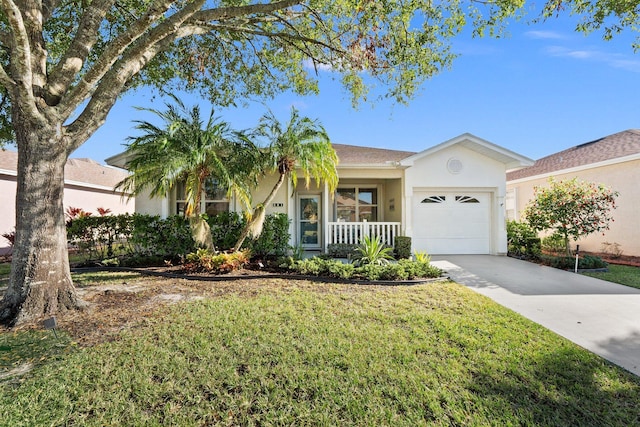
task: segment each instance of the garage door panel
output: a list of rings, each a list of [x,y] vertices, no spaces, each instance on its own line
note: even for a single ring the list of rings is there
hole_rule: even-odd
[[[444,193],[430,192],[414,192],[415,197],[413,224],[413,245],[416,250],[423,250],[433,254],[483,254],[490,253],[490,227],[491,223],[490,194],[486,193],[451,192]]]
[[[445,239],[423,239],[417,238],[413,243],[414,249],[418,251],[424,251],[430,254],[488,254],[490,249],[486,239],[453,239],[449,238]]]

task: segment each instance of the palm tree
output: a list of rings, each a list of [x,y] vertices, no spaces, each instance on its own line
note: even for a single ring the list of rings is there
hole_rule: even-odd
[[[125,153],[129,156],[125,167],[133,173],[116,186],[136,195],[148,190],[151,197],[163,197],[180,182],[184,182],[186,206],[184,215],[189,218],[194,239],[198,245],[214,249],[208,224],[201,217],[201,200],[204,187],[208,180],[214,179],[227,190],[227,195],[235,194],[243,204],[250,207],[250,188],[256,185],[255,165],[259,160],[259,151],[243,133],[232,130],[228,124],[215,118],[212,111],[206,122],[202,120],[199,107],[195,105],[190,111],[179,98],[171,94],[174,104],[166,103],[166,111],[144,108],[137,109],[156,114],[162,121],[164,125],[158,126],[146,121],[135,121],[135,128],[143,135],[130,138]]]
[[[338,157],[330,142],[329,138],[324,128],[315,120],[300,116],[296,109],[292,107],[290,120],[285,127],[278,121],[272,112],[265,114],[261,119],[255,134],[270,141],[268,147],[261,152],[265,159],[263,174],[270,173],[279,173],[279,178],[265,200],[255,207],[233,250],[238,250],[248,236],[255,238],[260,235],[265,216],[265,207],[269,205],[284,182],[290,177],[294,190],[298,180],[298,170],[305,179],[305,185],[308,189],[312,177],[319,186],[322,181],[326,183],[331,193],[337,188],[338,180],[337,166],[338,162]]]

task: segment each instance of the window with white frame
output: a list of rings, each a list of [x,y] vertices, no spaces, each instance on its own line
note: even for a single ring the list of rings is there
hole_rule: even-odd
[[[220,185],[216,179],[211,178],[206,181],[204,185],[204,189],[201,200],[200,212],[205,213],[210,216],[214,216],[220,213],[229,211],[229,199],[226,197],[227,189]],[[179,182],[176,186],[176,213],[184,216],[186,207],[186,187],[184,182]]]
[[[361,221],[373,222],[378,221],[378,191],[376,187],[356,186],[347,188],[339,188],[336,192],[335,203],[336,221],[341,222],[363,222]]]

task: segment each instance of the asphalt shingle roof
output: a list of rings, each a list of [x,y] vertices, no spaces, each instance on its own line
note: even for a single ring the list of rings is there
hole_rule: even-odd
[[[507,173],[507,181],[510,181],[549,173],[623,157],[640,153],[640,129],[630,129],[573,147],[537,160],[532,166]]]
[[[74,158],[68,160],[65,169],[65,180],[70,181],[107,187],[112,188],[127,176],[127,172],[116,168],[102,165],[92,159],[84,158]],[[0,170],[17,171],[18,152],[8,150],[0,151]]]
[[[392,162],[397,162],[417,153],[414,152],[393,150],[358,146],[339,144],[332,144],[339,158],[339,165],[383,165]]]

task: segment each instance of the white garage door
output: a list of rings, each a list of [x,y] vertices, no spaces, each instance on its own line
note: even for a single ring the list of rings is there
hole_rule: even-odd
[[[413,235],[412,242],[415,250],[423,250],[430,254],[489,254],[491,249],[491,222],[490,193],[458,192],[421,192],[414,192],[413,223]]]

